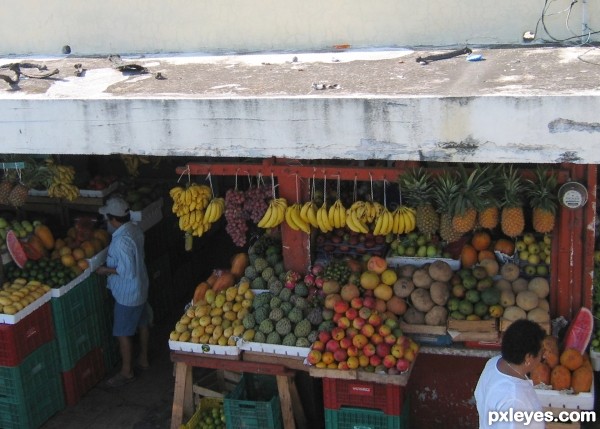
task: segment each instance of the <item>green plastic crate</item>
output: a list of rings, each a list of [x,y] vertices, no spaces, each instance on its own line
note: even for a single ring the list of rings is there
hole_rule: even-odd
[[[104,338],[102,334],[101,321],[98,319],[102,316],[95,314],[91,314],[85,319],[74,326],[61,330],[57,329],[56,336],[58,341],[61,371],[63,372],[70,371],[80,359],[94,348],[102,345]]]
[[[223,398],[219,398],[203,397],[196,411],[187,424],[183,425],[180,429],[196,429],[199,423],[200,417],[203,411],[214,408],[224,406],[223,403],[224,402]]]
[[[348,407],[343,407],[338,410],[329,409],[325,409],[325,429],[409,429],[409,401],[405,400],[400,416],[389,415],[379,410]]]
[[[92,314],[99,314],[102,310],[102,292],[101,287],[96,279],[96,275],[92,275],[65,294],[59,297],[55,297],[51,300],[54,323],[56,331],[64,330],[73,327],[88,317]]]
[[[224,404],[227,429],[278,429],[282,428],[282,419],[280,403],[275,376],[269,376],[249,374],[245,373],[233,391],[229,393],[225,396]]]
[[[65,407],[62,381],[58,361],[58,351],[56,341],[52,341],[40,347],[26,357],[20,365],[15,367],[0,367],[0,428],[7,429],[34,429],[40,426],[53,415]]]

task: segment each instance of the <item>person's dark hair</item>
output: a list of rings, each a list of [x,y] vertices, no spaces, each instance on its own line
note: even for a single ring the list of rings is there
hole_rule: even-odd
[[[130,221],[130,214],[128,213],[124,216],[116,216],[109,214],[107,214],[108,219],[110,220],[114,219],[121,224],[126,223]]]
[[[503,358],[510,363],[517,364],[523,363],[527,354],[534,356],[538,355],[542,346],[542,342],[546,335],[545,331],[536,323],[526,319],[519,319],[511,324],[505,332],[503,336],[501,350]]]

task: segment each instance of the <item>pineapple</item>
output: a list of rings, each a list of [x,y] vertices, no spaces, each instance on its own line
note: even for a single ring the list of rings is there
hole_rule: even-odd
[[[515,169],[511,166],[504,169],[503,175],[504,189],[504,193],[502,201],[501,224],[502,232],[507,236],[513,238],[522,234],[524,229],[525,223],[522,198],[525,190],[525,186]]]
[[[460,233],[466,233],[475,229],[477,225],[477,214],[482,205],[485,200],[485,195],[489,194],[493,187],[492,180],[493,176],[490,172],[490,167],[475,167],[469,175],[461,164],[459,170],[460,189],[453,197],[451,203],[452,224],[454,229]]]
[[[440,213],[440,236],[446,243],[451,243],[461,238],[463,234],[456,231],[452,225],[452,216],[450,212],[450,204],[456,193],[461,189],[456,175],[449,172],[445,172],[437,177],[433,196],[439,213]]]
[[[432,204],[433,195],[433,191],[431,175],[422,168],[418,168],[400,177],[400,185],[405,189],[406,201],[408,205],[416,208],[416,225],[420,232],[431,235],[438,231],[440,224],[440,218]]]
[[[0,183],[0,204],[4,205],[8,205],[9,203],[8,197],[14,185],[14,183],[11,178],[7,175],[5,175],[3,179]]]
[[[543,168],[539,167],[535,170],[536,181],[527,180],[527,193],[532,211],[532,223],[535,231],[541,233],[549,233],[554,229],[557,206],[557,198],[554,192],[557,185],[557,179],[555,174]]]
[[[42,167],[37,164],[33,158],[28,158],[25,162],[25,168],[22,170],[17,170],[18,181],[12,188],[7,197],[7,203],[15,207],[22,207],[25,203],[27,199],[30,187],[42,183],[47,183],[50,177],[50,172],[46,167]]]
[[[477,222],[479,227],[489,229],[493,229],[497,227],[500,217],[500,210],[499,206],[500,204],[496,196],[499,191],[499,180],[496,179],[501,175],[500,167],[491,167],[490,172],[492,187],[488,193],[481,200],[481,208],[478,213],[478,217]]]

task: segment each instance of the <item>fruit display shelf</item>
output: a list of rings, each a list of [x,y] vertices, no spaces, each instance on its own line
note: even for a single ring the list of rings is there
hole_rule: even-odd
[[[498,322],[497,318],[492,318],[485,320],[477,320],[473,321],[469,320],[458,320],[450,318],[447,322],[447,329],[454,342],[477,341],[488,341],[492,342],[498,340],[499,335]]]
[[[440,260],[446,262],[454,272],[461,268],[461,261],[449,258],[441,258],[419,257],[395,256],[389,256],[385,258],[389,267],[397,267],[407,265],[411,265],[419,267],[428,264],[435,262],[436,260]]]
[[[75,287],[87,279],[91,275],[92,271],[89,267],[80,274],[80,275],[75,278],[68,283],[60,287],[51,289],[50,292],[52,298],[58,298],[64,295],[70,291]]]
[[[310,351],[310,347],[306,347],[285,346],[276,344],[272,344],[253,342],[245,341],[241,340],[238,345],[241,350],[247,351],[251,351],[263,353],[270,353],[284,356],[295,357],[306,357]]]
[[[169,346],[170,350],[201,354],[223,355],[230,356],[239,356],[241,352],[240,348],[236,346],[224,346],[204,344],[169,340]]]
[[[576,394],[569,390],[560,391],[536,387],[535,390],[539,400],[542,406],[550,408],[561,408],[571,410],[594,410],[594,382],[592,381],[590,392],[583,392]]]
[[[50,290],[39,298],[28,305],[21,310],[16,313],[12,315],[4,314],[0,314],[0,324],[16,324],[24,318],[31,314],[46,303],[50,301],[52,291]]]

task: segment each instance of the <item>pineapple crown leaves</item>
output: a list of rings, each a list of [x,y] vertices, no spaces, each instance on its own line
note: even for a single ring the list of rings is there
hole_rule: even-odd
[[[532,208],[537,208],[545,210],[555,215],[557,208],[557,197],[555,192],[558,182],[555,172],[551,171],[547,168],[538,166],[535,171],[535,180],[527,179],[525,193],[530,198],[529,203]]]
[[[457,197],[460,190],[460,185],[458,176],[455,172],[451,172],[447,170],[439,175],[435,179],[435,187],[433,193],[433,198],[436,204],[437,211],[440,213],[450,213],[452,201]]]
[[[491,174],[492,168],[488,166],[483,167],[477,165],[469,175],[464,166],[460,164],[458,170],[459,184],[460,188],[451,202],[451,213],[461,215],[465,213],[468,209],[473,208],[476,210],[480,210],[487,206],[486,202],[490,199],[490,192],[494,189],[493,174]]]
[[[504,189],[501,202],[501,206],[504,208],[519,207],[523,207],[523,199],[526,188],[525,182],[523,180],[519,175],[518,171],[512,165],[503,168],[502,175],[502,180],[504,185]]]
[[[433,183],[431,175],[423,167],[419,168],[416,168],[400,176],[398,181],[403,190],[403,193],[408,204],[415,207],[431,203],[433,195]]]

